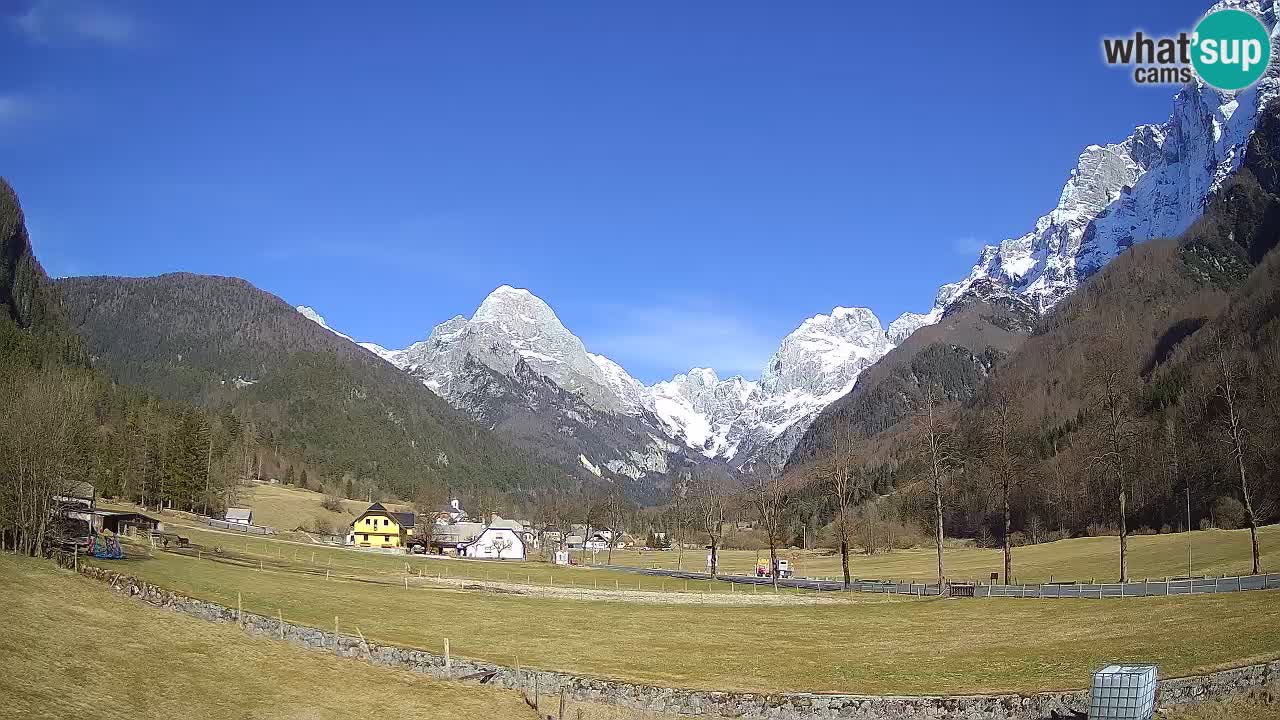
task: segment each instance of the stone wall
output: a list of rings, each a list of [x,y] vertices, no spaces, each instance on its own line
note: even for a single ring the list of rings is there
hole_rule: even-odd
[[[237,610],[188,597],[113,571],[82,564],[78,572],[108,584],[115,592],[208,621],[240,624],[246,632],[273,637],[310,649],[441,678],[459,679],[477,673],[494,673],[488,684],[522,690],[531,698],[536,692],[543,697],[543,708],[552,707],[562,688],[575,701],[611,704],[641,711],[676,715],[771,720],[799,720],[838,718],[849,720],[1035,720],[1087,709],[1088,698],[1085,690],[1014,695],[930,696],[872,696],[813,693],[758,694],[674,689],[544,671],[511,668],[453,657],[447,670],[445,657],[421,650],[371,643],[361,636],[341,635],[249,612],[237,620]],[[1201,676],[1160,680],[1159,704],[1163,707],[1203,701],[1280,681],[1280,660]]]

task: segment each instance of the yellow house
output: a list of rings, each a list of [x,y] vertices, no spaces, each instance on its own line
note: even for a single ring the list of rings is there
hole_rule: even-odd
[[[359,547],[384,548],[395,548],[405,546],[409,537],[413,535],[416,518],[414,512],[401,512],[389,511],[380,503],[373,503],[352,523],[347,543]]]

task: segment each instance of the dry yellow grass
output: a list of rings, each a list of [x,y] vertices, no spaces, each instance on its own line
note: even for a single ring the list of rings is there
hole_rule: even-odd
[[[454,654],[510,664],[518,657],[525,666],[680,687],[766,692],[807,690],[867,693],[958,693],[1079,688],[1096,667],[1117,660],[1153,662],[1167,675],[1188,674],[1280,657],[1280,593],[1257,591],[1209,596],[1108,600],[881,600],[880,596],[857,594],[846,604],[778,607],[606,603],[399,584],[346,578],[326,580],[322,563],[305,575],[291,558],[260,556],[264,570],[167,553],[145,558],[136,553],[127,561],[100,563],[194,597],[234,606],[239,593],[246,609],[319,627],[331,627],[335,615],[375,640],[438,651],[448,637]]]
[[[1280,688],[1273,686],[1266,689],[1261,689],[1239,697],[1227,700],[1215,701],[1163,713],[1157,716],[1163,720],[1280,720]]]
[[[1187,543],[1192,545],[1195,574],[1232,575],[1250,572],[1249,532],[1245,530],[1208,530],[1184,534],[1130,536],[1130,575],[1136,579],[1183,575],[1187,573]],[[1056,580],[1115,581],[1118,575],[1118,537],[1097,537],[1073,539],[1015,548],[1013,552],[1014,578],[1016,582],[1037,583]],[[931,580],[936,576],[936,555],[932,549],[916,549],[869,556],[854,553],[850,559],[851,574],[856,577]],[[957,547],[944,550],[947,575],[955,579],[989,579],[989,573],[1002,570],[1002,556],[999,549]],[[785,550],[781,555],[791,560],[796,575],[840,578],[840,555],[828,550],[811,551]],[[676,551],[614,551],[614,565],[673,568],[678,564]],[[1280,524],[1260,528],[1263,568],[1280,572]],[[728,550],[721,555],[721,565],[727,572],[752,573],[758,552]],[[685,550],[684,569],[704,571],[705,551]]]
[[[346,499],[341,500],[345,512],[337,512],[325,509],[320,505],[326,496],[322,493],[284,485],[254,484],[246,487],[238,505],[254,509],[254,524],[273,528],[279,532],[286,533],[300,527],[313,527],[316,519],[322,519],[338,530],[344,531],[356,517],[368,507],[368,502]],[[384,505],[393,510],[412,510],[409,506],[385,501]]]
[[[103,585],[55,568],[52,563],[0,554],[0,606],[4,607],[4,631],[0,635],[0,716],[29,718],[112,717],[164,720],[180,717],[277,720],[314,720],[360,716],[428,719],[442,717],[477,720],[535,717],[515,692],[431,680],[414,674],[331,657],[268,639],[252,637],[229,625],[218,625],[160,610],[114,595]]]

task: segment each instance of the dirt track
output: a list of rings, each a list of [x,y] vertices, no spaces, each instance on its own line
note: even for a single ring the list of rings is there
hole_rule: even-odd
[[[780,606],[911,601],[890,598],[870,597],[860,594],[854,597],[838,593],[810,594],[784,593],[774,594],[771,589],[761,588],[755,593],[745,590],[729,593],[668,592],[542,586],[459,578],[409,577],[409,585],[459,587],[465,589],[558,599],[574,599],[613,602],[659,604],[694,604],[728,606]]]

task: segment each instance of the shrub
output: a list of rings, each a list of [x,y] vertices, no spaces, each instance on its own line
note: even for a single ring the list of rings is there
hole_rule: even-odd
[[[1238,529],[1248,526],[1248,515],[1243,503],[1231,496],[1222,496],[1215,501],[1213,507],[1214,524],[1220,529]]]
[[[315,533],[321,535],[331,535],[335,534],[334,527],[326,518],[319,516],[313,518],[311,530]]]
[[[336,512],[345,512],[345,508],[341,499],[334,495],[328,495],[322,500],[321,505],[324,509]]]
[[[987,526],[984,524],[978,527],[975,539],[975,544],[979,547],[985,548],[994,547],[996,543],[995,538]]]

